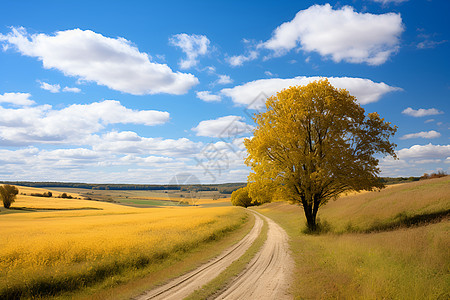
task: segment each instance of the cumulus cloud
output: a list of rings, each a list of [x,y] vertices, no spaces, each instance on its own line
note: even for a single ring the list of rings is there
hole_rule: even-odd
[[[437,110],[439,109],[434,108],[426,109],[421,109],[415,110],[410,107],[409,107],[402,111],[403,115],[404,114],[415,117],[420,117],[434,115],[443,114],[444,112]]]
[[[243,122],[244,118],[239,116],[230,115],[218,118],[219,119],[201,121],[196,127],[191,129],[196,132],[197,136],[213,137],[226,138],[232,137],[243,134],[249,133],[253,130],[253,126],[246,124],[248,123]]]
[[[148,54],[140,52],[131,42],[123,38],[110,38],[89,30],[76,29],[56,32],[54,35],[38,34],[29,35],[24,28],[14,28],[6,35],[0,34],[0,40],[4,45],[4,49],[13,48],[23,55],[38,58],[46,69],[56,69],[62,72],[67,76],[73,76],[85,81],[91,81],[114,90],[137,95],[165,93],[172,94],[184,94],[194,85],[198,84],[198,80],[193,74],[174,72],[166,65],[152,62]]]
[[[370,65],[379,65],[385,63],[388,58],[399,50],[399,38],[404,29],[400,14],[390,13],[378,15],[367,13],[359,13],[349,6],[345,6],[340,9],[335,10],[328,4],[323,5],[314,5],[305,10],[299,11],[293,20],[284,23],[274,30],[272,38],[265,42],[260,44],[259,48],[265,48],[273,51],[273,56],[280,56],[296,48],[308,52],[317,52],[324,57],[330,57],[334,62],[366,63]]]
[[[44,82],[38,80],[38,81],[40,84],[40,88],[48,91],[52,93],[67,92],[69,92],[78,93],[82,90],[76,87],[67,87],[67,86],[62,89],[61,90],[61,86],[58,84],[51,84]]]
[[[235,104],[255,109],[261,108],[264,104],[265,99],[262,101],[255,101],[261,93],[267,96],[271,96],[282,90],[291,86],[305,85],[313,81],[325,78],[326,77],[311,77],[300,76],[289,79],[274,78],[268,79],[262,79],[253,81],[231,88],[222,89],[221,93],[226,96],[230,97]],[[403,90],[400,88],[390,86],[382,82],[378,83],[372,81],[368,79],[344,77],[327,77],[330,83],[337,88],[343,88],[348,90],[350,94],[356,97],[361,105],[378,101],[383,95],[390,92]]]
[[[231,76],[225,75],[219,75],[218,74],[219,78],[216,82],[218,84],[229,84],[233,82],[233,80],[229,77]]]
[[[204,101],[209,102],[214,102],[221,101],[221,96],[219,95],[210,94],[212,93],[209,91],[198,91],[196,92],[197,98],[198,98]]]
[[[2,95],[0,95],[0,103],[7,103],[12,104],[16,106],[29,106],[35,104],[35,101],[34,101],[30,99],[31,95],[32,94],[26,93],[5,93]]]
[[[409,148],[405,148],[398,151],[398,157],[401,159],[445,159],[450,156],[450,145],[434,145],[430,143],[426,145],[414,145]]]
[[[442,164],[446,162],[450,156],[450,145],[434,145],[430,143],[426,145],[414,145],[408,148],[401,149],[397,152],[399,160],[395,160],[391,157],[385,157],[380,160],[380,167],[382,171],[382,176],[398,177],[399,176],[419,176],[425,173],[430,173],[442,167]]]
[[[404,139],[421,138],[429,138],[427,139],[437,138],[441,136],[441,135],[439,132],[432,130],[431,131],[425,132],[424,131],[416,133],[407,134],[401,137],[400,139]]]
[[[40,84],[40,88],[48,91],[52,93],[59,93],[61,88],[59,84],[51,84],[44,82],[38,81]]]
[[[65,87],[61,90],[64,92],[80,93],[81,91],[82,90],[76,87]]]
[[[230,65],[234,67],[241,66],[246,62],[254,60],[258,58],[259,54],[257,51],[253,50],[251,51],[250,51],[246,54],[239,55],[235,56],[228,57],[226,60]]]
[[[120,102],[112,100],[105,100],[105,101],[82,105],[78,104],[74,104],[60,110],[55,110],[49,105],[44,105],[32,107],[26,107],[18,109],[13,109],[0,107],[0,114],[4,116],[0,121],[0,144],[7,145],[27,145],[35,143],[71,143],[78,144],[83,143],[90,138],[92,134],[101,130],[110,124],[140,124],[151,126],[166,123],[169,119],[169,113],[160,111],[148,110],[135,110],[129,109],[121,105]]]
[[[209,39],[203,35],[190,35],[183,33],[174,35],[169,39],[170,44],[180,48],[186,55],[186,59],[182,59],[179,64],[181,69],[188,69],[198,64],[198,57],[207,54],[210,43]]]
[[[194,142],[186,138],[174,139],[152,138],[141,137],[133,132],[109,132],[95,139],[92,143],[94,151],[107,151],[120,154],[135,154],[158,155],[173,157],[187,157],[199,152],[203,146],[203,144]]]

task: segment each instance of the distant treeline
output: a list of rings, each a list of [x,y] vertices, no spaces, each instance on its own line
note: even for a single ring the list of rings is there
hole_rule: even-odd
[[[420,177],[381,177],[380,180],[382,182],[386,185],[389,185],[403,183],[409,182],[418,181],[422,178]]]
[[[0,184],[7,184],[31,187],[42,188],[58,187],[61,188],[77,188],[97,190],[175,190],[191,192],[208,191],[217,191],[222,194],[229,194],[238,189],[246,186],[246,183],[236,183],[214,184],[179,185],[157,185],[153,184],[149,185],[141,184],[97,184],[61,182],[38,182],[16,181],[15,182],[9,181],[0,181]],[[424,178],[420,177],[381,177],[380,180],[387,185],[416,181]]]
[[[132,184],[93,184],[85,183],[51,182],[38,182],[16,181],[15,182],[9,181],[0,181],[0,184],[7,184],[31,187],[40,188],[48,188],[52,187],[61,188],[77,188],[97,190],[170,190],[191,191],[195,192],[204,191],[217,191],[223,194],[230,194],[234,191],[242,187],[246,186],[246,183],[232,183],[220,184],[176,185],[154,185]]]

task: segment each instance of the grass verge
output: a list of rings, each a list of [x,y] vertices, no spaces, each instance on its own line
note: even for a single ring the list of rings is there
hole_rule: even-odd
[[[259,251],[263,245],[267,238],[268,227],[267,223],[263,218],[264,224],[259,235],[254,242],[246,252],[240,258],[235,261],[226,269],[222,272],[215,278],[207,284],[203,286],[197,290],[189,296],[184,299],[186,300],[193,300],[208,299],[213,298],[214,295],[220,294],[232,280],[232,279],[243,271],[247,265]]]
[[[290,237],[290,244],[296,264],[292,292],[296,299],[446,299],[450,297],[449,291],[450,275],[450,242],[448,238],[450,231],[450,221],[446,218],[440,222],[418,227],[400,229],[391,231],[360,234],[353,233],[313,235],[303,234],[304,218],[301,208],[284,203],[273,203],[255,210],[271,218],[285,229]]]

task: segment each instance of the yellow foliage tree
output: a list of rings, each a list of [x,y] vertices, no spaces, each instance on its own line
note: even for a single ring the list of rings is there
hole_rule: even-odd
[[[11,205],[15,200],[16,196],[17,195],[19,191],[18,191],[17,187],[7,184],[3,184],[5,185],[0,186],[0,197],[2,198],[3,204],[5,208],[9,209]]]
[[[308,228],[313,231],[317,229],[316,220],[318,209],[327,203],[330,198],[336,198],[343,192],[350,190],[371,190],[384,187],[379,180],[378,159],[373,156],[377,153],[396,157],[394,150],[396,146],[388,140],[395,134],[397,127],[385,121],[376,113],[365,114],[364,110],[346,90],[335,88],[325,79],[303,86],[289,87],[266,100],[266,111],[255,115],[254,119],[257,125],[252,138],[244,140],[248,153],[245,163],[253,168],[248,180],[249,195],[260,203],[270,200],[267,195],[282,190],[286,198],[303,206]]]
[[[252,200],[249,195],[247,187],[244,187],[232,192],[231,197],[231,201],[234,206],[240,206],[247,207],[253,204],[254,204]]]

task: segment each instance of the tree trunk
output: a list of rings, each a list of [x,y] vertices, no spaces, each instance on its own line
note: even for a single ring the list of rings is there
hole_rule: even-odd
[[[313,232],[317,230],[316,217],[317,213],[317,209],[314,209],[313,211],[313,205],[303,204],[304,211],[307,222],[307,226],[310,231]]]

